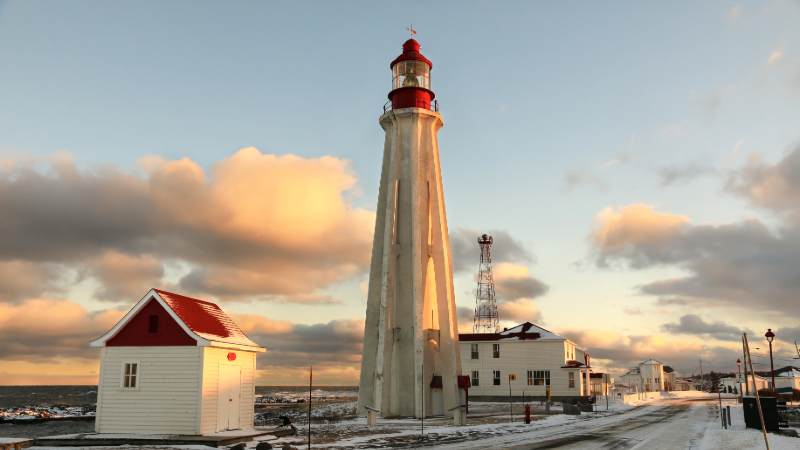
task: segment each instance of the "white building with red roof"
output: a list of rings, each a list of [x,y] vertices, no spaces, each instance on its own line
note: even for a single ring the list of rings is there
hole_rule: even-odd
[[[267,351],[248,338],[216,304],[159,290],[153,288],[106,334],[89,344],[101,348],[100,371],[95,429],[99,433],[133,433],[198,435],[227,430],[252,428],[254,412],[256,353]]]
[[[459,334],[462,368],[463,373],[470,376],[469,398],[473,401],[507,401],[510,395],[516,401],[531,399],[544,399],[549,386],[551,399],[561,401],[590,395],[589,374],[591,370],[590,356],[570,340],[531,323],[527,322],[518,326],[496,333]]]

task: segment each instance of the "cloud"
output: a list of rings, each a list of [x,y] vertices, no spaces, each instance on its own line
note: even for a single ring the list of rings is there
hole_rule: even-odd
[[[472,333],[474,329],[474,310],[471,308],[458,306],[456,309],[459,333]]]
[[[634,308],[626,307],[622,309],[624,313],[630,315],[641,315],[644,313],[638,308]]]
[[[630,161],[630,153],[626,150],[621,152],[615,157],[611,160],[600,164],[601,168],[605,169],[610,167],[616,164],[622,163],[626,163]]]
[[[541,319],[541,310],[534,304],[532,300],[524,298],[516,299],[498,303],[498,312],[499,318],[502,322],[511,323],[512,326],[525,322],[538,323]]]
[[[102,283],[95,294],[96,299],[113,301],[140,297],[147,288],[161,284],[159,280],[164,276],[164,267],[158,259],[151,255],[132,256],[112,251],[92,260],[88,261],[87,265],[90,274],[97,277]]]
[[[563,178],[564,186],[563,192],[570,192],[580,185],[584,184],[593,186],[598,189],[603,190],[607,189],[608,185],[599,178],[591,173],[584,167],[574,167],[568,169],[565,173]]]
[[[59,264],[35,263],[19,260],[11,260],[9,261],[0,261],[0,302],[8,302],[17,303],[31,298],[35,298],[47,294],[60,294],[64,292],[64,283],[70,278]]]
[[[743,331],[744,332],[752,333],[748,330],[743,330],[720,321],[709,323],[705,322],[702,318],[694,314],[688,314],[683,316],[679,319],[679,323],[670,323],[662,325],[662,330],[675,334],[683,334],[707,336],[720,340],[741,341]]]
[[[607,208],[597,216],[591,235],[595,264],[601,268],[616,265],[637,269],[659,266],[671,266],[686,270],[687,276],[654,281],[637,287],[642,294],[658,296],[660,305],[677,305],[736,306],[748,309],[780,311],[793,311],[800,289],[796,268],[800,263],[800,229],[784,228],[774,233],[756,218],[717,226],[707,224],[693,225],[687,217],[655,211],[651,206],[638,204],[621,207],[615,211]]]
[[[725,188],[728,192],[736,194],[746,198],[756,206],[769,209],[797,220],[800,209],[800,145],[796,145],[786,156],[776,163],[765,162],[760,154],[756,153],[749,154],[745,165],[738,170],[731,172]]]
[[[662,130],[662,134],[668,136],[675,136],[675,137],[683,135],[687,133],[680,127],[673,124],[670,124]]]
[[[97,350],[88,346],[89,341],[98,338],[114,326],[125,313],[114,309],[90,312],[78,304],[68,300],[42,298],[27,300],[19,304],[0,303],[0,343],[0,361],[25,361],[33,363],[51,363],[60,358],[93,360],[98,358]]]
[[[613,331],[594,329],[564,329],[555,331],[570,339],[580,347],[586,349],[591,356],[592,364],[596,371],[607,371],[620,376],[630,368],[648,359],[655,359],[680,371],[696,367],[698,360],[702,358],[705,370],[735,370],[736,357],[741,357],[741,345],[704,346],[696,343],[680,341],[673,338],[666,338],[657,334],[636,334],[626,335]]]
[[[312,299],[315,292],[366,270],[369,262],[375,213],[351,206],[345,197],[357,191],[356,180],[347,161],[331,157],[307,158],[263,154],[253,148],[246,148],[214,164],[209,174],[188,158],[166,161],[156,155],[138,161],[148,174],[143,179],[107,165],[92,171],[78,169],[70,155],[61,153],[37,160],[18,160],[0,173],[0,206],[4,213],[0,225],[0,264],[23,264],[31,281],[37,272],[49,280],[56,278],[45,270],[56,263],[99,281],[101,286],[96,295],[101,300],[120,301],[160,283],[164,275],[163,261],[184,261],[193,269],[179,282],[187,294],[228,299],[262,298],[267,300],[301,298]],[[9,281],[0,281],[0,292],[36,292],[35,288],[14,287]]]
[[[0,381],[21,384],[61,384],[80,381],[86,384],[97,383],[98,349],[89,347],[89,341],[98,338],[114,326],[126,312],[117,310],[89,311],[72,301],[53,299],[32,299],[17,305],[0,302],[0,369]],[[236,324],[254,341],[267,348],[267,353],[258,355],[259,383],[302,384],[298,375],[304,373],[310,365],[314,365],[315,379],[320,382],[349,383],[357,382],[360,365],[365,319],[357,318],[310,325],[297,324],[253,314],[227,313]],[[35,375],[25,379],[26,374]]]
[[[740,6],[735,6],[725,14],[726,19],[729,24],[735,24],[741,20],[743,12],[743,8]]]
[[[497,297],[503,299],[533,298],[544,295],[548,291],[549,287],[545,284],[531,276],[527,266],[510,263],[500,263],[493,266],[493,273]]]
[[[491,255],[493,266],[504,262],[515,263],[524,263],[533,264],[536,260],[535,256],[527,244],[518,240],[505,231],[499,230],[487,230],[483,231],[460,228],[450,233],[451,254],[454,272],[473,272],[477,273],[480,260],[481,249],[476,239],[483,234],[487,234],[493,237],[493,243],[491,247]]]
[[[590,236],[598,252],[595,261],[598,266],[605,267],[613,260],[626,260],[633,268],[640,268],[669,259],[669,243],[682,233],[689,223],[689,219],[684,216],[655,212],[653,206],[642,204],[635,204],[617,208],[616,211],[608,207],[599,213],[592,223],[592,231]]]
[[[769,65],[775,63],[783,57],[783,51],[781,48],[770,53],[767,64]]]
[[[308,325],[277,321],[262,316],[252,315],[230,314],[243,331],[253,340],[267,349],[266,353],[258,356],[257,365],[259,373],[258,383],[268,383],[301,384],[300,379],[307,379],[307,367],[314,366],[315,380],[321,383],[327,380],[336,384],[343,383],[357,383],[362,352],[365,320],[361,318],[333,320],[327,323]],[[305,374],[299,379],[298,374]]]
[[[697,96],[692,90],[693,98],[689,103],[701,109],[711,116],[713,116],[720,105],[729,93],[735,90],[731,85],[730,87],[722,88],[716,90],[705,96]]]
[[[727,159],[725,163],[725,167],[727,167],[734,161],[738,154],[738,152],[740,148],[744,141],[744,139],[740,139],[735,146],[731,154]]]
[[[675,164],[663,167],[659,169],[660,183],[661,186],[667,186],[677,184],[684,184],[704,176],[714,174],[717,172],[713,166],[695,162],[689,162],[691,163]]]

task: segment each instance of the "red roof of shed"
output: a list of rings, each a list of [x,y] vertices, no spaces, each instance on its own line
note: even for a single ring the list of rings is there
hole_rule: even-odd
[[[92,346],[101,346],[115,335],[149,301],[160,298],[165,306],[171,310],[177,318],[192,334],[196,335],[195,339],[199,339],[198,345],[208,345],[208,343],[202,344],[203,340],[221,343],[253,347],[259,349],[253,351],[263,351],[263,348],[248,338],[231,319],[216,304],[157,289],[153,289],[128,312],[112,330],[102,337],[92,342]]]

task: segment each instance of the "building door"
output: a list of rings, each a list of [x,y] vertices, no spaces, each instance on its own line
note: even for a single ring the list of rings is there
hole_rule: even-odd
[[[443,391],[442,389],[434,388],[432,391],[432,408],[431,408],[433,416],[444,416],[444,410]]]
[[[217,431],[231,430],[240,428],[241,375],[241,366],[220,365],[219,373],[218,396],[218,412]]]

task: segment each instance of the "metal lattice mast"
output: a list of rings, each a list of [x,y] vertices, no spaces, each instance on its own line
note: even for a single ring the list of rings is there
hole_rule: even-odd
[[[490,247],[493,242],[493,237],[483,234],[478,240],[481,250],[474,322],[474,333],[494,333],[498,332],[499,319],[491,263]]]

